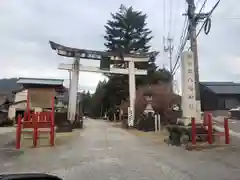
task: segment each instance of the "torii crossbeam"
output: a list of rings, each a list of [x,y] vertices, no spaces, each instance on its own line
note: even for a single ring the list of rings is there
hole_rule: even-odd
[[[130,105],[129,109],[132,115],[130,120],[128,118],[128,126],[134,126],[135,104],[136,87],[135,80],[135,75],[146,75],[148,71],[135,68],[135,62],[147,62],[151,56],[156,56],[159,52],[142,53],[134,54],[121,54],[114,52],[98,51],[73,48],[61,45],[54,42],[50,40],[50,45],[52,49],[57,51],[57,54],[61,56],[70,57],[74,58],[73,64],[60,64],[59,69],[72,71],[72,77],[70,87],[69,99],[68,110],[68,118],[70,121],[74,121],[76,112],[77,94],[78,89],[79,71],[93,72],[104,73],[125,74],[129,74],[129,87]],[[118,68],[113,68],[111,67],[107,69],[102,69],[97,67],[83,66],[79,64],[80,59],[89,59],[98,60],[102,61],[104,57],[108,57],[109,61],[128,61],[128,69]]]

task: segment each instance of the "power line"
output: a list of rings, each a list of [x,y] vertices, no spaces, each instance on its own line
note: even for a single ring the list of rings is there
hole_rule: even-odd
[[[171,36],[172,24],[172,6],[173,8],[172,0],[168,0],[169,3],[166,4],[166,0],[164,0],[163,3],[163,10],[164,16],[163,14],[164,22],[163,20],[164,25],[164,29],[163,42],[163,50],[164,52],[168,52],[169,57],[170,71],[171,73],[172,69],[172,58],[173,44],[172,42],[173,40]],[[168,28],[167,29],[166,26],[166,21],[167,19],[167,24]],[[168,31],[165,31],[165,27],[167,30]],[[168,16],[168,18],[165,17]],[[167,8],[167,13],[166,11]],[[167,46],[166,44],[167,42]]]
[[[172,74],[172,76],[174,76],[179,68],[180,68],[180,64],[179,62],[175,70]]]
[[[174,48],[173,43],[173,38],[168,37],[167,40],[167,47],[164,46],[164,51],[169,53],[169,59],[170,69],[170,73],[172,73],[172,53]]]
[[[176,29],[177,29],[176,26],[176,20],[178,17],[179,16],[178,11],[175,10],[173,14],[172,22],[173,20],[172,24],[172,28],[173,30],[172,34],[172,38],[175,39]],[[178,8],[180,4],[178,3],[182,1],[175,1],[175,3],[173,3],[172,7],[173,9]]]
[[[197,38],[198,36],[204,27],[206,27],[207,23],[212,21],[209,21],[210,18],[213,12],[220,2],[220,0],[217,1],[219,2],[217,2],[209,13],[207,13],[206,19],[200,28],[197,34]]]
[[[204,3],[203,3],[201,8],[200,9],[198,13],[201,13],[204,8],[206,4],[207,0],[204,0]]]
[[[180,39],[180,43],[177,51],[176,57],[176,61],[173,67],[173,72],[174,72],[177,65],[179,61],[180,55],[186,44],[188,37],[188,32],[187,34],[188,30],[188,24],[187,17],[185,17],[184,24],[182,32]]]
[[[181,46],[185,46],[186,42],[184,41],[188,41],[186,39],[187,37],[186,36],[188,25],[187,17],[185,17],[183,28],[180,38],[179,46],[178,47],[176,53],[176,58],[175,58],[176,60],[173,68],[173,72],[171,73],[173,73],[178,63],[180,57],[181,49],[185,48]],[[185,3],[186,5],[186,2]],[[185,11],[186,13],[186,10]]]
[[[197,38],[198,36],[204,27],[205,31],[205,34],[208,34],[210,30],[211,26],[211,22],[210,18],[213,12],[220,2],[220,0],[217,1],[219,2],[217,2],[209,13],[204,13],[200,14],[204,7],[205,7],[207,0],[204,0],[204,1],[200,9],[198,14],[197,15],[199,18],[200,19],[204,18],[205,20],[201,27],[200,28],[196,36]],[[173,74],[174,76],[177,70],[180,67],[180,63],[178,66],[180,55],[182,51],[180,50],[177,55],[176,62],[174,65],[173,70]],[[185,40],[182,44],[184,47],[186,44],[187,40]],[[181,48],[183,50],[184,48],[185,47]],[[200,1],[196,2],[199,3],[199,2]]]
[[[172,21],[172,9],[173,7],[172,0],[168,0],[169,2],[169,29],[168,33],[169,39],[171,35]]]
[[[163,0],[163,28],[164,32],[163,32],[165,36],[166,30],[166,0]]]
[[[177,58],[175,59],[177,59],[174,65],[173,70],[173,76],[177,70],[180,66],[179,59],[180,61],[180,56],[182,52],[183,51],[188,39],[188,35],[189,37],[188,33],[187,35],[183,41],[183,43],[182,43],[177,55]]]

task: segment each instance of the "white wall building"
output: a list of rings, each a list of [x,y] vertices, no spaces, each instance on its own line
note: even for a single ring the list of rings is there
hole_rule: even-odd
[[[26,104],[27,100],[27,91],[29,90],[25,89],[23,89],[18,91],[17,91],[14,98],[14,103],[9,106],[8,117],[8,118],[13,120],[14,118],[15,120],[16,111],[24,111],[26,110],[27,102]]]

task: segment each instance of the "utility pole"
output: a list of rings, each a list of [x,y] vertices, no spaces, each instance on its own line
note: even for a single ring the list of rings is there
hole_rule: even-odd
[[[171,86],[171,92],[175,92],[173,90],[173,77],[172,73],[173,74],[172,55],[174,47],[173,44],[173,38],[170,38],[170,35],[168,35],[167,41],[167,45],[166,47],[164,42],[164,51],[169,53],[168,54],[168,55],[170,67],[169,66],[170,73],[172,77],[171,78],[171,83],[170,88]]]
[[[167,41],[167,45],[166,47],[164,43],[164,51],[167,52],[168,52],[169,61],[170,65],[170,73],[172,74],[173,69],[172,64],[172,55],[174,47],[173,44],[173,39],[168,36]]]
[[[198,58],[197,41],[196,28],[198,20],[202,19],[204,17],[200,18],[200,14],[196,14],[195,12],[196,8],[195,5],[194,0],[186,0],[188,4],[188,10],[187,14],[189,22],[189,35],[191,50],[193,52],[194,64],[195,83],[195,89],[196,107],[196,113],[197,118],[201,118],[200,114],[201,112],[201,104],[200,98],[199,79],[199,75]]]

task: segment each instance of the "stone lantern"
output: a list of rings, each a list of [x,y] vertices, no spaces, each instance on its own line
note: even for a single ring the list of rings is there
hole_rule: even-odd
[[[145,113],[146,115],[151,113],[152,115],[154,112],[152,105],[152,96],[151,87],[149,87],[147,91],[143,92],[145,93],[143,94],[147,102],[147,104],[144,111],[144,115]]]

